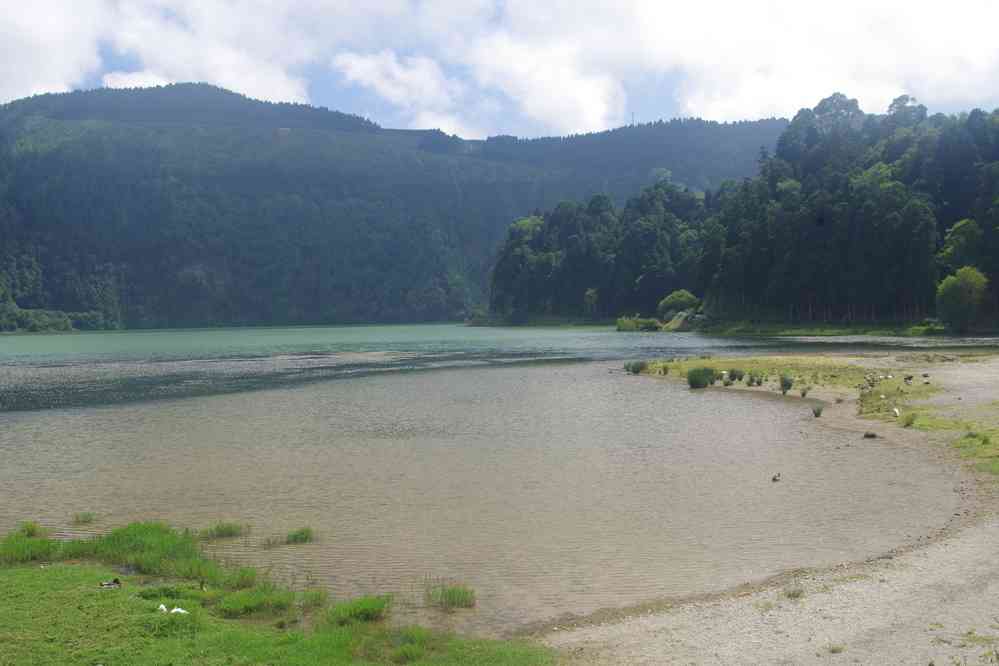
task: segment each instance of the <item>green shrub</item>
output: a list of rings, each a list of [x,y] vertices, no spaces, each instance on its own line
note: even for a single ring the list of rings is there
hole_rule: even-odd
[[[728,371],[729,378],[734,382],[738,382],[743,380],[745,376],[744,370],[733,368]]]
[[[73,515],[72,522],[75,525],[87,525],[93,523],[96,519],[96,514],[92,512],[81,512]]]
[[[817,418],[821,417],[824,408],[820,405],[816,406],[812,406],[812,412],[814,417]]]
[[[786,395],[788,391],[792,388],[793,384],[793,379],[790,375],[782,374],[780,378],[780,387],[782,395]]]
[[[732,386],[733,382],[732,380],[727,377],[723,380],[723,385],[724,387],[728,387]]]
[[[336,604],[329,610],[328,617],[333,624],[341,626],[355,622],[371,622],[383,619],[387,614],[391,604],[391,596],[367,596]]]
[[[689,387],[693,389],[701,389],[713,384],[716,380],[716,372],[713,368],[705,367],[699,367],[688,370],[687,379]]]
[[[917,416],[916,412],[906,412],[901,418],[901,423],[905,428],[911,427],[915,423]]]
[[[299,544],[310,543],[314,541],[314,533],[311,527],[303,527],[289,533],[285,540],[285,544]]]
[[[644,361],[629,361],[624,364],[624,369],[628,372],[632,374],[639,374],[645,371],[648,367],[649,363],[643,360]]]

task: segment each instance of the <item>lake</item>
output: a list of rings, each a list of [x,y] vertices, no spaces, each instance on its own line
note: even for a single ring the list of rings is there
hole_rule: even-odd
[[[157,518],[196,529],[222,519],[249,523],[251,534],[213,548],[223,560],[260,565],[291,585],[324,584],[335,597],[388,592],[396,595],[395,617],[494,636],[568,613],[583,614],[673,596],[720,590],[796,567],[824,566],[875,555],[944,526],[958,504],[954,471],[897,450],[887,440],[860,441],[855,434],[822,427],[803,407],[755,395],[690,391],[680,384],[622,373],[621,359],[855,346],[855,341],[732,340],[688,334],[618,334],[605,328],[507,329],[432,325],[132,332],[0,337],[0,530],[30,518],[68,535],[73,512],[95,511],[94,532],[134,520]],[[423,587],[427,579],[459,580],[477,589],[478,608],[444,616],[422,607]],[[318,543],[265,549],[262,541],[305,524],[317,530]]]

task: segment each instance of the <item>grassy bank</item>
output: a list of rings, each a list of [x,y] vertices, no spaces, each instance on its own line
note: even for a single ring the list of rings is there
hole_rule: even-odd
[[[976,470],[999,475],[999,420],[983,418],[953,418],[943,406],[925,404],[926,399],[942,391],[939,385],[924,377],[917,368],[931,367],[937,363],[975,363],[991,358],[992,354],[980,352],[964,352],[944,355],[926,354],[886,367],[866,366],[862,360],[820,355],[786,355],[743,357],[712,357],[635,362],[624,365],[628,372],[664,376],[693,385],[777,393],[782,392],[782,380],[791,383],[786,393],[791,398],[820,397],[826,401],[854,402],[858,417],[891,423],[899,427],[944,433],[961,454]],[[999,405],[997,401],[978,408],[988,410]]]
[[[175,530],[161,523],[135,523],[92,539],[64,541],[50,539],[37,525],[26,524],[0,541],[0,664],[278,664],[473,664],[514,665],[551,664],[554,658],[546,649],[524,642],[469,639],[416,627],[392,627],[384,620],[391,611],[391,597],[369,597],[331,602],[325,590],[291,591],[273,583],[254,568],[226,568],[203,554],[198,534]],[[119,578],[122,587],[102,588],[99,583]],[[160,605],[169,610],[179,606],[188,613],[161,612]]]
[[[947,334],[948,330],[942,324],[906,323],[871,323],[849,324],[816,323],[756,322],[745,321],[720,321],[698,326],[696,330],[702,333],[716,335],[749,336],[847,336],[854,335],[908,337],[915,337]]]
[[[848,324],[769,322],[742,320],[708,320],[692,318],[689,313],[683,312],[667,322],[651,318],[627,317],[619,318],[616,323],[617,330],[623,332],[650,331],[677,332],[694,332],[722,336],[760,336],[769,337],[792,336],[847,336],[854,335],[908,337],[939,335],[951,333],[940,323],[899,323],[895,322]]]

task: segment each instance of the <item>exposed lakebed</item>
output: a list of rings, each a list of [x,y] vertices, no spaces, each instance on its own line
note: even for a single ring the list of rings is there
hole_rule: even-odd
[[[7,391],[70,396],[129,377],[148,394],[96,402],[60,399],[31,410],[0,412],[0,530],[28,518],[64,530],[75,511],[97,511],[96,530],[134,520],[159,518],[180,526],[202,527],[221,519],[250,523],[255,531],[216,548],[221,558],[255,564],[292,583],[323,582],[336,597],[389,592],[397,594],[396,619],[425,621],[493,635],[569,613],[584,614],[659,598],[719,590],[796,567],[822,566],[872,556],[943,526],[959,504],[955,472],[884,440],[860,440],[854,433],[822,427],[802,404],[724,391],[692,393],[680,384],[624,374],[616,358],[707,352],[728,353],[788,343],[718,341],[695,336],[626,336],[600,331],[470,332],[459,327],[377,327],[373,329],[302,329],[316,340],[262,352],[239,348],[239,330],[230,336],[225,354],[196,346],[150,357],[128,334],[117,334],[138,351],[0,353]],[[478,608],[444,616],[420,607],[427,576],[460,580],[478,591]],[[263,549],[262,541],[306,524],[319,535],[315,544]],[[351,331],[357,343],[321,346],[323,331]],[[184,393],[178,367],[208,390]],[[253,383],[254,390],[237,390],[227,384],[232,375]],[[54,345],[88,344],[88,336],[67,336]],[[299,368],[309,381],[283,381]],[[434,367],[434,372],[393,372]],[[330,368],[353,367],[351,375]]]

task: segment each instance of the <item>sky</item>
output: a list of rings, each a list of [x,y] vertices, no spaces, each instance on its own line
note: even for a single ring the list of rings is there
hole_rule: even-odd
[[[309,103],[361,115],[386,127],[438,128],[470,139],[499,134],[530,136],[580,133],[662,118],[694,116],[721,121],[789,116],[836,91],[857,98],[866,112],[883,112],[897,95],[910,94],[936,112],[999,108],[999,3],[994,0],[953,0],[947,3],[883,0],[791,1],[551,0],[0,0],[0,103],[38,93],[100,87],[133,87],[188,81],[209,82],[259,99]]]

